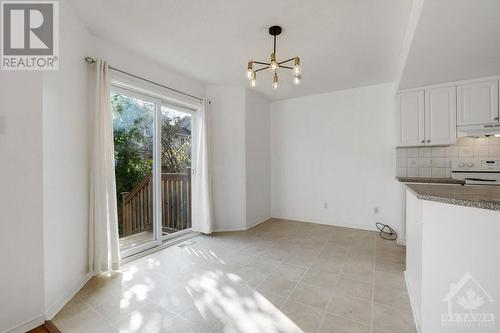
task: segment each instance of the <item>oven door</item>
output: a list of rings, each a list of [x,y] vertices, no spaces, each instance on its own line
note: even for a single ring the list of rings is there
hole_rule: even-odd
[[[500,172],[483,172],[479,173],[471,172],[464,172],[456,171],[452,173],[452,178],[465,181],[465,185],[477,185],[496,186],[500,186]]]

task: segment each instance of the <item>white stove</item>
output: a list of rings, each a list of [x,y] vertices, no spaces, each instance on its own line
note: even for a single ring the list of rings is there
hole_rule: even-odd
[[[472,159],[468,160],[458,160],[452,162],[452,167],[451,178],[459,180],[464,180],[466,185],[477,185],[500,186],[500,160],[484,159]]]

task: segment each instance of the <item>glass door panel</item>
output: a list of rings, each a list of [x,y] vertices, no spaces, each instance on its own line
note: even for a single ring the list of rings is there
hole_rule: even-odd
[[[154,124],[156,104],[150,101],[144,100],[130,93],[114,89],[111,95],[111,99],[113,115],[113,123],[116,183],[118,214],[118,225],[120,241],[120,249],[123,256],[141,247],[156,240],[155,234],[156,228],[154,224],[154,209],[155,205],[154,194]]]
[[[191,228],[191,177],[192,155],[192,114],[188,111],[182,111],[182,109],[163,104],[161,108],[160,120],[161,124],[161,182],[160,186],[161,192],[161,224],[162,234],[164,237]]]

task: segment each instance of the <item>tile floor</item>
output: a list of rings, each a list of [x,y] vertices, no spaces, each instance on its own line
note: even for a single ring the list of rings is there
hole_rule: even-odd
[[[95,277],[57,314],[53,321],[62,332],[183,332],[232,332],[236,333],[293,332],[400,333],[416,332],[403,277],[405,249],[392,242],[383,240],[374,232],[314,224],[272,219],[248,231],[220,233],[209,236],[200,236],[127,264],[118,272]]]

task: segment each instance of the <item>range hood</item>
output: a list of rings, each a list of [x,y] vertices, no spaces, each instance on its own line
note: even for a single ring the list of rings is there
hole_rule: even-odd
[[[494,123],[492,124],[471,125],[463,126],[457,126],[457,137],[472,137],[491,136],[496,134],[500,134],[500,123]]]

